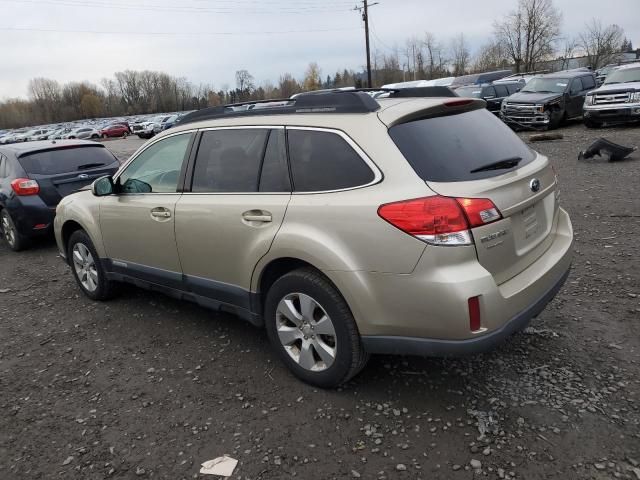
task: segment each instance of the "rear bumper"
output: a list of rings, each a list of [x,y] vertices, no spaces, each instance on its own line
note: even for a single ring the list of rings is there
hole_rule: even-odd
[[[29,237],[41,235],[46,235],[51,233],[55,216],[55,207],[49,207],[37,196],[25,196],[23,197],[15,197],[6,206],[7,211],[11,216],[18,232],[22,235]]]
[[[529,266],[509,280],[496,284],[494,277],[478,261],[475,247],[427,247],[420,261],[412,273],[402,275],[373,272],[326,272],[339,289],[352,310],[366,349],[372,353],[408,353],[420,355],[454,355],[484,350],[493,346],[514,332],[523,328],[534,317],[540,313],[561,287],[569,271],[572,259],[573,230],[567,213],[559,208],[549,247]],[[470,331],[468,300],[472,297],[479,297],[481,329]]]
[[[532,319],[539,315],[556,295],[564,284],[571,270],[568,270],[556,281],[552,287],[537,300],[508,321],[501,327],[485,335],[465,340],[445,340],[409,337],[379,336],[362,336],[362,343],[367,352],[377,354],[412,355],[421,356],[459,356],[487,351],[497,346],[510,336],[526,328]]]

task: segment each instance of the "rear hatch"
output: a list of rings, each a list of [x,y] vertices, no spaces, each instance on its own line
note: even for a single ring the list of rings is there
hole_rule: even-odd
[[[502,218],[471,229],[479,261],[494,277],[497,284],[503,283],[521,272],[538,259],[552,243],[558,206],[556,196],[556,177],[548,159],[532,150],[500,120],[484,109],[477,109],[457,111],[447,115],[417,119],[392,126],[388,133],[415,171],[435,193],[448,197],[490,199],[498,209]]]
[[[26,154],[19,157],[19,161],[29,178],[37,181],[40,188],[39,195],[46,205],[54,208],[63,197],[88,185],[101,176],[114,174],[120,165],[115,156],[101,144],[89,144],[86,145],[60,146]]]

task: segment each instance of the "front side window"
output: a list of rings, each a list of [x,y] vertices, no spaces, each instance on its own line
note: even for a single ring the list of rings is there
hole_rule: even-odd
[[[242,129],[226,129],[207,131],[203,132],[196,158],[191,191],[195,193],[233,193],[258,192],[260,168],[267,144],[270,129],[254,128],[244,128]]]
[[[118,178],[117,182],[121,193],[176,193],[182,165],[188,154],[188,147],[193,134],[189,133],[168,137],[153,144],[136,157],[127,167]]]
[[[361,186],[371,183],[375,177],[373,172],[358,153],[339,135],[335,133],[323,131],[288,129],[289,151],[294,190],[298,192],[313,192],[337,190]]]

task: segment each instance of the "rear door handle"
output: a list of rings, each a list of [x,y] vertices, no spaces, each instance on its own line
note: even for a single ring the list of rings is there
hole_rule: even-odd
[[[151,210],[151,216],[157,218],[171,218],[171,211],[163,207],[156,207]]]
[[[265,223],[272,222],[272,217],[271,213],[259,210],[253,210],[242,213],[242,216],[245,221],[252,222],[260,222]]]

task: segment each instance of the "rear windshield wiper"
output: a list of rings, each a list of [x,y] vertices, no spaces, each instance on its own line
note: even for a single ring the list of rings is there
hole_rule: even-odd
[[[77,167],[77,170],[82,170],[89,169],[102,166],[106,164],[102,163],[86,163],[88,164],[84,164]]]
[[[470,173],[476,173],[486,171],[494,170],[509,169],[514,167],[518,165],[522,159],[521,157],[513,157],[510,158],[494,162],[483,166],[470,171]]]

